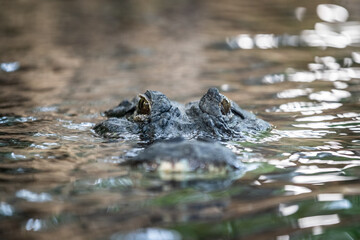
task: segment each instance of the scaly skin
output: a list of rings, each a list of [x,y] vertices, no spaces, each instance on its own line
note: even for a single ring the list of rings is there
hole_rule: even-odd
[[[169,139],[177,137],[182,137],[186,139],[200,138],[210,138],[220,140],[244,140],[248,136],[252,136],[270,129],[271,125],[263,120],[259,119],[253,114],[240,108],[236,103],[228,99],[215,88],[210,88],[206,94],[199,101],[186,104],[185,106],[175,102],[170,101],[165,95],[157,91],[147,91],[130,101],[126,100],[122,101],[118,106],[105,112],[108,119],[98,124],[94,127],[94,131],[102,137],[129,138],[136,136],[146,141],[153,141],[159,139]]]
[[[241,169],[243,167],[243,163],[237,159],[235,154],[229,149],[215,142],[209,142],[193,140],[175,139],[155,143],[133,158],[126,162],[131,165],[141,165],[145,166],[147,170],[153,171],[157,170],[163,172],[185,172],[216,173],[214,174],[224,173]]]

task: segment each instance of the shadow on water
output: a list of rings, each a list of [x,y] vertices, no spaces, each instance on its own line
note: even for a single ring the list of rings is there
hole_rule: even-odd
[[[360,107],[360,50],[360,4],[355,1],[242,1],[187,1],[171,2],[158,0],[146,1],[92,1],[3,1],[0,13],[0,239],[271,239],[360,239],[360,194],[359,190],[360,162]],[[157,90],[182,103],[199,99],[209,87],[218,87],[226,96],[275,126],[271,132],[253,140],[227,143],[226,147],[232,150],[246,165],[246,171],[223,178],[199,179],[187,176],[165,176],[119,165],[124,161],[124,156],[137,154],[145,145],[136,141],[100,139],[90,129],[103,119],[101,112],[147,89]]]

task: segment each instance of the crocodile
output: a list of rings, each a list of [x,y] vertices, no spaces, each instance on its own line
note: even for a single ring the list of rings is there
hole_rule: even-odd
[[[145,141],[154,141],[160,139],[169,139],[179,137],[187,139],[208,138],[223,141],[240,141],[271,129],[271,124],[261,119],[257,118],[254,114],[239,107],[236,103],[220,93],[217,88],[210,88],[204,96],[198,101],[191,102],[184,105],[170,100],[162,92],[148,90],[144,94],[140,94],[131,100],[124,100],[117,106],[105,112],[106,120],[95,125],[93,129],[98,135],[107,138],[123,138],[125,139],[135,137]]]

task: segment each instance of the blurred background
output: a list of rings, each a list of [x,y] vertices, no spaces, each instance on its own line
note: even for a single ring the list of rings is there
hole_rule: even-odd
[[[0,239],[7,239],[291,239],[360,239],[360,167],[360,107],[360,3],[355,0],[318,1],[274,0],[243,1],[227,0],[222,1],[108,0],[0,0]],[[103,120],[101,113],[126,98],[131,98],[149,89],[163,92],[171,99],[184,103],[199,99],[209,87],[217,87],[226,96],[275,126],[271,132],[251,142],[231,142],[227,144],[248,167],[244,174],[230,179],[176,181],[118,166],[126,154],[131,154],[142,149],[135,141],[108,141],[97,137],[91,130],[94,124]]]

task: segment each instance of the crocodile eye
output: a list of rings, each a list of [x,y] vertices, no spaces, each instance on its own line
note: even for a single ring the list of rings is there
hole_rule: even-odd
[[[151,105],[149,100],[144,95],[140,94],[139,97],[140,99],[137,106],[137,111],[140,115],[141,114],[149,115],[151,111]]]
[[[224,100],[222,100],[220,105],[222,114],[225,115],[229,113],[231,108],[231,104],[229,100],[225,98],[222,99]]]

